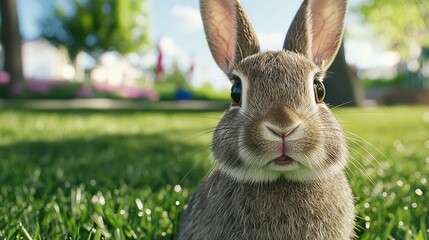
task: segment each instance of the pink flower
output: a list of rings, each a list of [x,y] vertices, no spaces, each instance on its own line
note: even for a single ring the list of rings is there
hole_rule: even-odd
[[[79,98],[87,98],[92,96],[92,90],[90,86],[83,86],[83,87],[77,90],[76,93],[76,97]]]
[[[8,72],[4,71],[0,71],[0,84],[6,84],[10,82],[10,74]]]

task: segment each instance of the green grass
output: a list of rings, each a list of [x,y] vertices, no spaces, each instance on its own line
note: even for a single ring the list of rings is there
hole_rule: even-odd
[[[27,239],[172,239],[177,232],[180,213],[195,188],[210,171],[212,166],[209,150],[211,133],[222,113],[218,112],[194,112],[148,113],[127,111],[107,112],[31,111],[2,109],[0,113],[0,237],[8,239],[20,238]],[[356,199],[358,218],[358,235],[360,239],[429,239],[429,107],[396,107],[392,108],[358,109],[341,109],[334,111],[345,127],[350,145],[351,161],[347,170]]]

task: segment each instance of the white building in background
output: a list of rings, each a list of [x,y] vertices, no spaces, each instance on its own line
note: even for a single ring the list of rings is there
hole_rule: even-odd
[[[23,74],[26,79],[53,80],[73,80],[75,76],[75,71],[73,67],[69,62],[66,49],[62,48],[57,48],[44,39],[39,39],[35,40],[29,41],[23,43],[22,48]]]
[[[152,76],[131,63],[130,59],[115,52],[105,52],[97,61],[87,54],[82,54],[77,60],[80,62],[75,66],[70,63],[66,48],[62,47],[57,48],[46,40],[41,38],[36,40],[29,41],[22,43],[23,67],[23,74],[26,79],[49,80],[67,80],[71,81],[78,80],[83,80],[83,71],[92,69],[89,76],[90,80],[101,82],[114,86],[133,86],[138,84],[138,79],[144,79],[145,85],[150,86],[153,81],[153,76]],[[138,59],[134,59],[143,69],[146,64],[139,55]],[[76,66],[80,66],[81,69],[76,70]]]
[[[129,63],[127,59],[114,52],[107,52],[100,56],[99,63],[91,72],[90,77],[91,81],[102,82],[114,86],[124,86],[122,85],[131,86],[138,85],[138,79],[143,79],[143,71]]]

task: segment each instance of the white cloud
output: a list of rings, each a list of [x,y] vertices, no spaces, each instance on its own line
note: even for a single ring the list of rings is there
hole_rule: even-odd
[[[162,37],[159,41],[159,45],[163,52],[167,55],[177,55],[179,51],[177,46],[173,38],[172,38],[168,36],[164,36],[166,37]]]
[[[191,7],[177,5],[172,8],[171,12],[175,19],[175,23],[178,29],[182,31],[189,32],[197,31],[201,29],[202,29],[202,21],[201,19],[199,10]]]
[[[350,39],[345,41],[345,46],[346,60],[351,64],[355,65],[359,68],[366,68],[389,67],[393,67],[399,62],[400,58],[396,52],[388,51],[370,41],[361,39],[359,40]]]
[[[270,33],[260,32],[258,33],[257,33],[261,48],[261,50],[278,50],[282,48],[285,36],[285,34],[284,33],[276,32]]]
[[[190,64],[190,59],[188,55],[182,48],[178,46],[172,37],[168,36],[163,36],[159,41],[159,45],[164,55],[165,63],[168,67],[173,61],[177,61],[181,66],[186,66]]]

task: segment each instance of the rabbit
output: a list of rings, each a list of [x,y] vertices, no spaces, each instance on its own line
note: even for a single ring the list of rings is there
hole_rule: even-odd
[[[225,113],[213,133],[212,150],[215,165],[213,171],[194,193],[181,216],[178,239],[317,239],[351,239],[355,237],[355,208],[352,192],[344,171],[348,158],[348,150],[341,126],[323,101],[325,94],[323,76],[335,58],[342,40],[347,0],[304,0],[295,17],[287,34],[281,51],[261,52],[255,31],[238,0],[200,0],[200,8],[208,44],[215,62],[231,81],[231,106]]]

